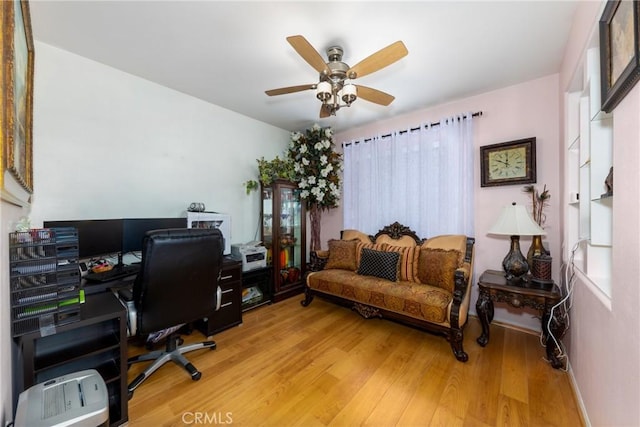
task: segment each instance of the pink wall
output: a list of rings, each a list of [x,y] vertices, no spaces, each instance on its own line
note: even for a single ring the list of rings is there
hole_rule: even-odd
[[[546,230],[548,234],[545,240],[552,252],[554,277],[558,279],[560,244],[559,219],[559,160],[557,154],[559,142],[559,125],[558,74],[486,93],[454,102],[418,111],[364,127],[336,134],[335,138],[336,144],[393,130],[416,126],[423,122],[436,121],[445,116],[469,111],[482,111],[484,116],[474,119],[475,169],[475,235],[476,241],[475,270],[476,278],[486,269],[501,269],[501,263],[509,248],[509,237],[487,236],[487,230],[494,222],[503,206],[514,202],[529,206],[529,198],[522,191],[522,185],[480,188],[480,146],[536,136],[537,150],[537,182],[540,187],[545,184],[550,190],[552,198],[547,214]],[[501,305],[496,307],[495,321],[501,321],[540,331],[540,321],[534,317],[537,313],[511,310]],[[337,237],[342,227],[342,212],[338,208],[323,217],[322,232],[323,241]],[[521,238],[521,250],[526,253],[531,239]],[[472,301],[476,300],[477,292],[474,286]],[[475,304],[471,309],[475,312]]]
[[[579,276],[575,286],[570,327],[563,341],[569,350],[570,374],[576,388],[578,399],[591,425],[640,426],[640,333],[640,293],[638,283],[640,273],[640,96],[639,83],[614,110],[614,170],[615,192],[613,222],[613,287],[610,308],[604,305],[592,291],[585,277]],[[589,40],[596,28],[605,2],[584,1],[580,3],[575,15],[560,74],[551,76],[408,114],[335,135],[337,143],[419,124],[424,121],[436,121],[449,114],[482,110],[485,114],[475,122],[475,147],[531,136],[537,136],[538,185],[547,184],[552,196],[547,225],[547,238],[554,260],[554,278],[558,280],[563,237],[564,169],[564,113],[563,96],[581,61]],[[502,254],[507,252],[507,240],[485,235],[498,212],[500,206],[511,202],[528,203],[519,186],[481,188],[479,182],[479,150],[475,151],[476,174],[475,197],[476,276],[486,268],[499,268]],[[517,313],[500,308],[496,310],[496,320],[536,329],[540,326],[532,313]],[[324,214],[322,236],[324,241],[338,236],[343,223],[340,208]]]
[[[638,332],[640,324],[640,293],[638,289],[638,278],[640,274],[640,170],[638,166],[640,158],[640,84],[636,86],[613,111],[614,133],[613,137],[614,143],[613,152],[615,196],[613,203],[613,275],[610,308],[604,305],[594,293],[586,277],[578,275],[575,287],[571,317],[571,326],[564,341],[568,346],[572,374],[592,426],[640,426],[640,336]],[[604,7],[604,2],[581,2],[574,19],[570,40],[566,48],[560,76],[560,96],[567,90],[570,82],[580,63],[588,41],[597,29],[597,23]]]

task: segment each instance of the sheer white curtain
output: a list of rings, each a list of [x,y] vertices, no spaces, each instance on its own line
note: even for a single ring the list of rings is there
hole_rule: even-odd
[[[439,125],[422,125],[419,130],[397,131],[386,137],[374,137],[366,141],[353,141],[344,145],[343,192],[344,229],[356,229],[372,234],[395,221],[411,228],[421,237],[429,237],[441,234],[465,234],[473,237],[473,129],[471,112],[462,115],[442,119]]]

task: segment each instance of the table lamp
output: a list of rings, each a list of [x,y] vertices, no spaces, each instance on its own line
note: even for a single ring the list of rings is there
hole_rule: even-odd
[[[510,205],[504,207],[498,219],[493,226],[489,229],[488,234],[503,235],[509,235],[511,238],[511,246],[509,251],[503,260],[502,265],[508,280],[517,279],[521,279],[526,275],[529,270],[526,257],[521,253],[519,242],[520,236],[546,235],[546,233],[531,217],[523,205],[516,205],[515,202]]]

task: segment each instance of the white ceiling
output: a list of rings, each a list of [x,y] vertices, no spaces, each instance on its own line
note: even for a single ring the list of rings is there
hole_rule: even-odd
[[[483,1],[457,2],[445,1],[403,2],[290,2],[150,1],[56,1],[30,0],[34,39],[55,46],[287,130],[301,130],[316,122],[339,131],[381,119],[485,92],[558,72],[577,2],[573,1]],[[265,96],[264,90],[318,82],[317,72],[298,55],[286,40],[287,36],[301,34],[326,58],[325,48],[337,44],[344,48],[343,62],[352,65],[397,40],[403,40],[409,52],[407,56],[389,67],[356,80],[360,84],[381,90],[397,97],[388,108],[357,99],[351,108],[340,109],[335,117],[319,120],[320,104],[312,90],[274,97]]]

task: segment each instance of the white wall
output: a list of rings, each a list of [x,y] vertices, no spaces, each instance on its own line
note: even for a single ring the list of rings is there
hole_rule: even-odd
[[[232,242],[243,242],[255,239],[260,209],[258,193],[246,195],[243,182],[258,177],[256,159],[262,156],[269,159],[282,154],[289,142],[289,131],[277,128],[45,44],[36,42],[34,96],[34,191],[31,211],[0,201],[0,217],[2,226],[0,300],[4,302],[0,308],[0,401],[2,405],[0,426],[11,420],[13,401],[11,381],[11,336],[9,306],[8,235],[20,217],[29,215],[34,227],[41,226],[43,220],[105,218],[182,216],[190,202],[204,202],[208,209],[229,213],[232,217]]]
[[[610,309],[594,292],[594,287],[584,275],[577,274],[571,317],[571,326],[564,341],[568,345],[571,371],[590,421],[593,426],[640,426],[640,335],[638,331],[640,324],[640,291],[638,285],[640,274],[640,178],[640,84],[637,84],[613,111],[613,153],[614,175],[613,224],[613,271]],[[581,2],[575,16],[561,71],[560,88],[561,95],[568,90],[573,76],[580,71],[579,66],[592,34],[597,35],[599,21],[605,2]]]
[[[242,182],[257,178],[257,158],[281,155],[289,141],[289,132],[249,118],[192,97],[37,41],[34,112],[34,180],[36,189],[31,214],[32,224],[37,227],[45,220],[181,216],[191,202],[204,202],[207,209],[232,214],[232,243],[255,240],[259,212],[258,192],[246,195]]]
[[[559,279],[560,266],[559,161],[557,155],[559,136],[558,74],[546,77],[431,108],[418,111],[364,127],[337,134],[335,139],[337,144],[359,138],[417,126],[421,123],[438,121],[444,116],[470,111],[483,111],[482,117],[474,118],[474,152],[475,230],[476,245],[475,260],[475,279],[486,269],[501,269],[502,260],[509,250],[510,242],[509,237],[488,236],[487,231],[497,218],[503,206],[513,202],[529,206],[530,198],[522,192],[523,185],[517,185],[480,188],[480,146],[510,141],[530,137],[536,137],[537,159],[537,185],[540,189],[545,183],[551,194],[550,206],[545,212],[547,216],[545,227],[547,235],[544,239],[553,257],[553,277]],[[495,311],[495,320],[539,331],[540,323],[537,312],[516,310],[499,303]],[[337,237],[342,226],[342,213],[335,210],[323,217],[322,234],[323,241]],[[532,239],[523,237],[521,241],[521,250],[525,255]],[[473,286],[472,301],[477,299],[477,287]],[[470,310],[475,313],[475,303]]]

